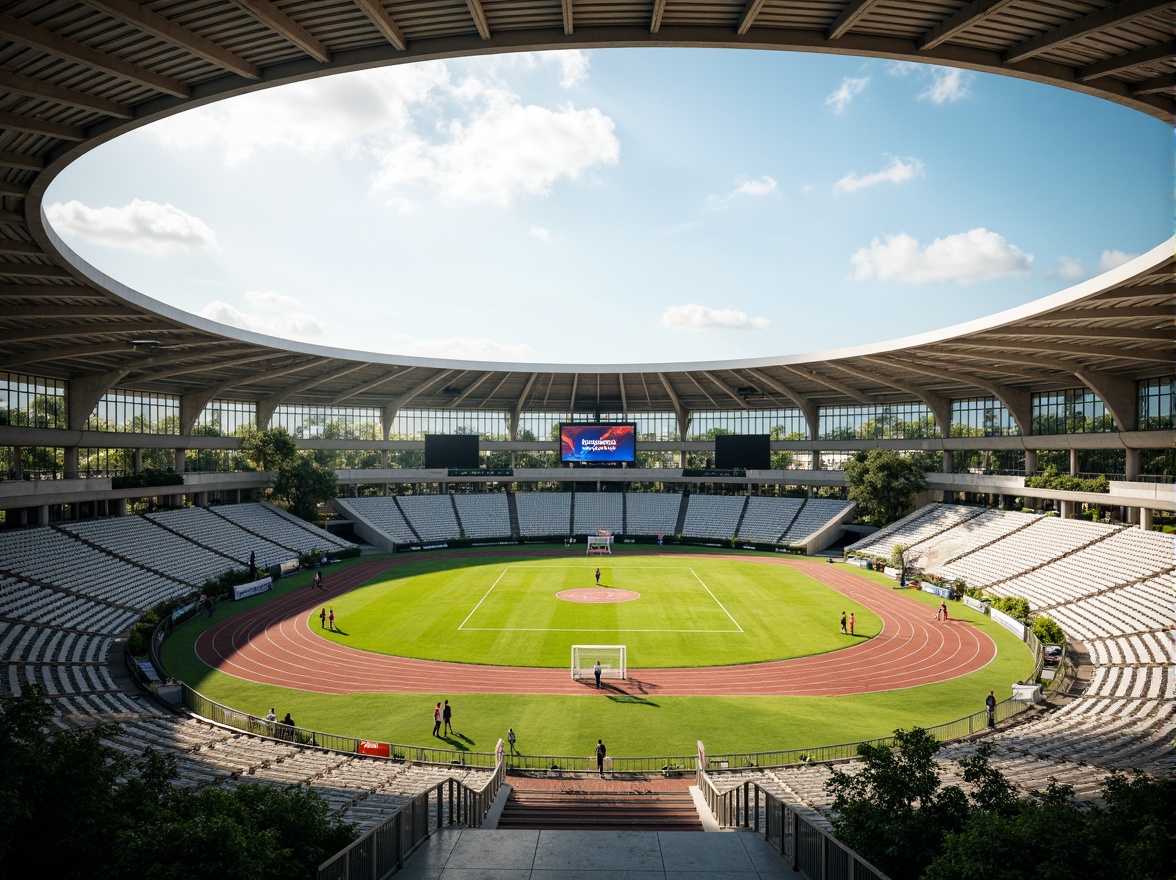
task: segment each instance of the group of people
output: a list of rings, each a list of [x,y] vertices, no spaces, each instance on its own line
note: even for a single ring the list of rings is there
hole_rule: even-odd
[[[441,701],[435,705],[433,716],[434,717],[433,736],[436,737],[446,736],[453,733],[452,720],[452,709],[447,698],[442,705]],[[513,737],[513,728],[509,734]],[[511,741],[513,749],[513,738],[512,737]]]
[[[947,621],[949,618],[948,613],[948,609],[945,602],[942,602],[937,610],[936,621]]]
[[[847,618],[847,613],[843,611],[840,618],[840,632],[843,634],[854,634],[855,622],[855,613],[849,613]]]
[[[289,712],[287,712],[284,718],[279,722],[277,718],[275,708],[272,706],[269,712],[264,719],[268,726],[273,736],[283,739],[293,739],[293,732],[296,725]]]
[[[310,583],[310,587],[313,589],[317,589],[326,590],[325,583],[325,579],[320,571],[316,571]]]
[[[320,620],[321,628],[326,629],[328,628],[328,622],[330,631],[335,631],[335,616],[333,610],[326,607],[323,607],[319,614]]]

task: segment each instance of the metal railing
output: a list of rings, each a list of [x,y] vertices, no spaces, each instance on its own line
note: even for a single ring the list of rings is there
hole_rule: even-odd
[[[720,825],[727,827],[745,827],[760,833],[789,863],[793,870],[812,880],[889,880],[888,876],[828,833],[803,817],[794,807],[750,780],[724,793],[720,794],[704,770],[700,770],[698,776],[699,788]]]
[[[533,755],[516,753],[504,755],[507,769],[525,771],[544,771],[553,777],[566,773],[597,773],[596,756]],[[628,757],[622,756],[606,758],[606,772],[617,773],[651,773],[676,774],[693,773],[696,759],[693,755],[680,756],[644,756]]]
[[[480,790],[452,779],[444,781],[415,797],[382,822],[319,866],[316,880],[384,880],[402,867],[406,857],[428,838],[434,818],[437,828],[456,824],[479,827],[498,794],[505,777],[505,767],[499,762],[493,775]]]

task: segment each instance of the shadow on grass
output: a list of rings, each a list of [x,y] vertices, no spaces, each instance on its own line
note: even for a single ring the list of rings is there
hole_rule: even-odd
[[[470,747],[466,743],[473,745],[474,741],[460,734],[452,734],[439,737],[452,748],[459,751],[469,751]]]
[[[619,693],[617,694],[610,694],[606,697],[611,701],[618,704],[641,705],[651,707],[659,707],[658,703],[644,697],[630,694]]]

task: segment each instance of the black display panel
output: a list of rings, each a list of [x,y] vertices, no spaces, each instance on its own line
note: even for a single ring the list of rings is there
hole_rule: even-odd
[[[746,469],[765,470],[770,468],[770,435],[715,435],[715,469]]]
[[[478,468],[480,464],[479,457],[479,437],[475,434],[450,435],[446,434],[425,434],[425,468]]]

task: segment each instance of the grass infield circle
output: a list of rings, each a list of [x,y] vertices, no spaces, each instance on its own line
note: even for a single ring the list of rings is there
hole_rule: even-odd
[[[604,588],[578,588],[563,591],[556,593],[556,598],[569,602],[585,604],[593,604],[616,603],[633,601],[640,598],[641,594],[632,590]]]

